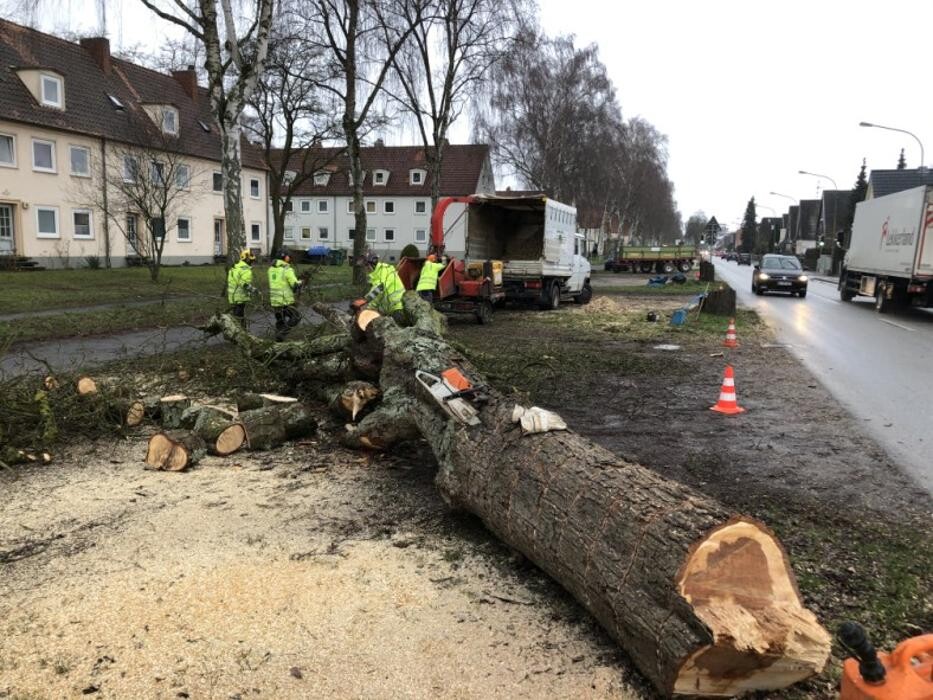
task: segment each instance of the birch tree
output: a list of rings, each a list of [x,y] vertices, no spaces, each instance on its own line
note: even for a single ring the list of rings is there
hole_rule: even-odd
[[[204,46],[204,65],[208,78],[208,88],[212,110],[218,126],[222,147],[221,159],[227,238],[228,263],[232,264],[245,244],[246,238],[242,204],[241,115],[257,84],[266,63],[275,0],[253,0],[245,3],[253,9],[244,17],[236,17],[232,0],[195,0],[190,4],[182,0],[139,0],[161,19],[183,28]]]

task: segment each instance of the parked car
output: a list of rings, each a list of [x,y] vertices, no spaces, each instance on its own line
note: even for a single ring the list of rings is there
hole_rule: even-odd
[[[737,260],[736,253],[730,251],[726,251],[722,256],[724,261],[733,261]]]
[[[806,297],[808,285],[808,277],[804,273],[799,261],[796,257],[792,256],[768,254],[763,256],[759,265],[755,265],[753,272],[751,289],[754,294],[762,295],[766,292],[773,292],[778,291],[798,295],[802,298]]]
[[[738,253],[737,256],[737,265],[752,265],[752,258],[750,253]]]

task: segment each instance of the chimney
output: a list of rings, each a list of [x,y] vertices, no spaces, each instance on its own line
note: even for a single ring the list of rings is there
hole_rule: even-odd
[[[380,137],[375,140],[374,146],[377,147],[384,147],[385,145],[384,139]]]
[[[111,71],[111,58],[109,40],[104,37],[89,37],[80,40],[80,45],[89,53],[96,63],[104,73],[109,75]]]
[[[185,92],[191,99],[196,101],[198,96],[198,90],[197,75],[193,65],[188,65],[185,70],[176,71],[172,71],[172,75],[175,79],[182,87]]]

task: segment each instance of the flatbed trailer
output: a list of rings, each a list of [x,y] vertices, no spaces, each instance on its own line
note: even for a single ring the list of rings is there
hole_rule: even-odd
[[[691,270],[700,256],[697,248],[686,246],[644,246],[640,247],[624,246],[617,253],[606,260],[605,265],[605,270],[615,272],[630,271],[634,273],[649,273],[670,274],[678,271],[686,273]]]

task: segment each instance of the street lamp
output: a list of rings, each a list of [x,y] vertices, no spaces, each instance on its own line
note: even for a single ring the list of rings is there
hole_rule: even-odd
[[[777,192],[772,191],[768,193],[773,196],[779,196],[790,200],[795,203],[797,203],[797,198],[789,196],[788,195]]]
[[[884,129],[906,134],[914,138],[917,142],[920,148],[920,166],[918,170],[922,171],[926,170],[923,145],[919,138],[914,134],[906,130],[862,121],[859,124],[860,127],[868,127]]]
[[[769,206],[761,204],[757,202],[756,203],[756,208],[761,208],[769,210],[772,214],[776,216],[776,210],[772,208]]]
[[[816,177],[825,179],[831,182],[835,190],[839,189],[834,179],[833,179],[828,176],[803,170],[799,170],[798,174],[808,175]]]

